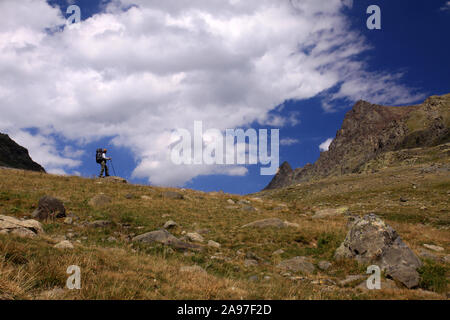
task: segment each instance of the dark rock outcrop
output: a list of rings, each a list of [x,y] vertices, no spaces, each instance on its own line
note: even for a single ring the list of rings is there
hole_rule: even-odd
[[[41,172],[45,172],[44,168],[37,163],[33,161],[29,155],[28,150],[14,142],[8,135],[0,133],[0,167],[7,167],[11,168],[28,170]]]
[[[420,105],[401,107],[392,107],[376,105],[365,101],[359,101],[346,115],[341,128],[337,133],[335,138],[331,144],[328,151],[322,152],[318,160],[313,164],[309,164],[302,168],[292,170],[288,163],[283,163],[278,172],[265,190],[280,188],[318,178],[345,174],[362,172],[368,162],[387,152],[420,147],[431,147],[450,141],[450,94],[442,96],[432,96]]]
[[[274,189],[282,187],[291,184],[291,182],[293,175],[294,171],[288,162],[284,162],[279,168],[276,174],[269,184],[264,190]]]
[[[39,200],[38,207],[32,214],[33,218],[36,218],[40,220],[52,219],[66,217],[66,210],[64,206],[63,202],[58,199],[48,196],[44,196]]]

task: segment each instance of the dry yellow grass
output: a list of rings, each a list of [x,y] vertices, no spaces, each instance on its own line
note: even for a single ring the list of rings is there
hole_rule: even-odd
[[[283,276],[276,266],[280,261],[296,256],[306,256],[316,263],[323,259],[331,261],[334,251],[346,235],[346,218],[342,216],[321,220],[311,219],[311,213],[322,208],[348,207],[352,213],[362,215],[375,211],[397,230],[407,244],[417,253],[427,243],[442,246],[446,251],[435,254],[441,257],[447,254],[450,242],[449,219],[449,207],[450,178],[448,172],[438,170],[422,174],[420,170],[430,165],[426,160],[416,163],[381,169],[377,172],[331,178],[271,192],[243,197],[218,193],[209,194],[192,190],[177,191],[183,193],[185,200],[166,199],[161,194],[168,189],[145,186],[105,183],[91,179],[58,176],[14,170],[0,170],[0,214],[24,218],[29,217],[41,196],[48,195],[63,199],[68,212],[78,216],[77,225],[65,225],[61,220],[44,222],[46,236],[36,239],[24,239],[0,234],[0,299],[443,299],[447,290],[448,265],[442,262],[437,263],[427,262],[430,283],[423,283],[424,290],[383,290],[375,292],[363,292],[355,289],[323,284],[324,279],[336,282],[350,274],[365,274],[365,267],[350,261],[336,263],[326,272],[319,271],[293,279]],[[161,228],[167,220],[174,220],[180,226],[171,231],[176,237],[182,237],[182,232],[192,232],[203,229],[205,240],[213,240],[221,244],[221,249],[207,248],[201,252],[186,254],[158,245],[135,244],[129,241],[130,237]],[[256,220],[273,217],[299,224],[300,228],[268,229],[240,228],[245,224]],[[82,290],[64,290],[67,277],[66,270],[69,265],[79,265],[82,271]],[[100,192],[112,197],[112,203],[100,208],[91,207],[87,202]],[[103,229],[86,228],[78,222],[108,219],[113,225]],[[52,247],[69,233],[76,249],[63,251]],[[257,266],[245,267],[245,254],[251,252],[262,260]],[[207,273],[180,273],[180,266],[200,265]],[[246,199],[258,211],[246,211],[243,204],[229,205],[228,199],[238,200]],[[437,162],[448,165],[448,157],[443,157]],[[281,255],[272,255],[278,249],[285,250]],[[108,242],[107,237],[116,237],[117,242]],[[406,197],[408,202],[400,202],[399,197]],[[252,276],[259,276],[257,281],[248,280]]]

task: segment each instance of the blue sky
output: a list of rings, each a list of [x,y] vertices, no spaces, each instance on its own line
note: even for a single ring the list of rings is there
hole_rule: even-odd
[[[67,103],[67,107],[48,123],[38,117],[24,120],[13,112],[12,99],[2,101],[1,80],[0,85],[0,101],[12,115],[0,122],[0,131],[6,131],[29,149],[33,158],[46,164],[56,173],[61,172],[91,176],[98,173],[99,167],[94,160],[95,148],[106,147],[113,158],[116,173],[135,183],[150,184],[153,180],[158,185],[179,180],[169,174],[177,168],[161,164],[156,145],[162,144],[163,138],[144,126],[139,120],[140,116],[132,117],[126,111],[149,116],[149,126],[155,127],[158,120],[165,121],[160,130],[173,130],[180,122],[175,105],[192,98],[194,107],[186,106],[187,113],[198,113],[197,118],[214,127],[234,125],[245,128],[280,128],[280,139],[289,139],[293,144],[280,146],[280,163],[287,161],[295,168],[316,161],[320,154],[319,145],[336,134],[346,113],[357,100],[364,99],[378,103],[401,105],[419,103],[427,96],[450,93],[450,43],[447,39],[450,31],[450,9],[445,10],[446,1],[354,1],[352,6],[342,6],[335,1],[339,14],[324,12],[310,1],[307,7],[327,17],[323,23],[337,23],[336,27],[343,30],[328,30],[329,40],[321,34],[303,38],[309,27],[317,28],[312,18],[299,9],[306,9],[299,4],[298,19],[305,19],[299,26],[306,28],[298,33],[299,47],[316,48],[336,39],[336,48],[327,49],[326,54],[308,55],[284,65],[277,65],[284,53],[269,51],[281,43],[289,43],[293,38],[267,30],[272,42],[261,44],[261,50],[266,50],[275,57],[260,68],[269,80],[256,84],[261,74],[242,84],[249,93],[255,88],[255,95],[242,93],[239,86],[229,85],[242,79],[242,74],[231,81],[220,68],[222,61],[226,69],[236,63],[240,72],[248,66],[248,61],[239,61],[243,56],[250,57],[254,49],[242,41],[232,51],[238,55],[227,55],[218,39],[224,39],[234,45],[235,37],[204,38],[212,44],[204,52],[216,47],[219,67],[206,65],[207,55],[199,60],[186,54],[186,59],[194,59],[181,68],[184,59],[166,64],[165,56],[173,55],[169,47],[180,43],[176,33],[164,34],[166,45],[148,53],[148,57],[134,52],[147,47],[130,41],[126,53],[120,53],[124,45],[111,48],[112,54],[102,45],[95,51],[88,50],[105,39],[91,41],[86,31],[105,27],[121,34],[110,43],[126,41],[127,32],[138,28],[133,23],[133,17],[118,18],[119,28],[104,15],[108,3],[104,1],[78,0],[72,1],[49,1],[50,6],[58,5],[64,13],[69,2],[81,6],[83,24],[90,23],[72,42],[79,44],[66,51],[71,45],[65,37],[67,32],[50,36],[35,45],[37,49],[46,47],[61,50],[64,54],[54,56],[53,60],[61,60],[61,66],[75,65],[82,70],[79,75],[74,73],[73,80],[63,78],[64,93],[73,89],[78,95],[53,94],[35,99],[43,109],[50,103]],[[240,176],[224,171],[205,168],[185,168],[178,174],[187,176],[179,181],[184,187],[207,191],[221,190],[231,193],[245,194],[259,191],[270,182],[272,176],[261,176],[258,165],[246,166],[248,173]],[[204,95],[198,96],[197,90],[180,82],[180,87],[168,88],[177,78],[171,77],[169,83],[159,87],[159,83],[145,77],[158,90],[147,93],[145,87],[133,89],[133,80],[141,75],[140,68],[149,68],[149,72],[164,76],[179,66],[190,80],[203,76]],[[89,88],[84,88],[83,83],[98,78],[99,73],[107,85],[110,78],[118,79],[118,84],[108,95],[91,98]],[[382,30],[368,30],[366,8],[373,3],[381,7]],[[140,32],[159,42],[158,32],[165,33],[154,18],[139,24]],[[198,47],[197,38],[203,29],[195,24],[178,19],[179,32],[196,33],[186,41]],[[196,9],[211,13],[226,10],[228,15],[239,14],[238,10],[254,10],[250,8],[214,8],[215,0]],[[162,10],[178,18],[185,8],[175,8],[177,2],[166,1]],[[124,0],[121,7],[107,7],[113,17],[119,16],[130,8],[131,0]],[[48,11],[48,21],[32,24],[42,28],[41,24],[61,25],[61,20],[47,8],[41,8]],[[272,17],[273,26],[263,26],[265,30],[286,28],[278,13]],[[185,98],[175,101],[158,94],[166,90]],[[299,72],[305,71],[308,75],[302,78],[292,71],[298,67],[295,63],[300,63]],[[18,32],[19,26],[0,25],[0,31],[10,29]],[[95,124],[82,126],[83,120],[98,121],[98,137]],[[356,54],[344,55],[334,51],[343,51],[354,47]],[[300,89],[290,87],[289,78],[299,82]],[[192,65],[198,65],[199,71],[192,75],[188,74]],[[129,81],[131,90],[118,93]],[[95,113],[96,103],[108,105]],[[254,111],[255,106],[267,102],[261,110]],[[77,106],[91,103],[93,107],[83,109]],[[285,23],[295,25],[295,15]],[[273,91],[265,97],[264,85],[269,92],[274,84]],[[167,105],[167,113],[157,103]],[[131,104],[142,105],[139,109],[131,108]],[[60,126],[60,119],[66,119],[66,125]],[[146,17],[137,10],[135,17]],[[257,38],[254,43],[256,48],[262,40]],[[86,80],[82,77],[92,73],[92,77]],[[216,23],[214,28],[220,31],[221,25]],[[326,63],[318,64],[325,55]],[[245,109],[240,119],[235,116]],[[214,120],[214,116],[221,112],[220,118]],[[159,70],[157,65],[164,65],[164,69]],[[190,175],[184,171],[192,171],[197,172]],[[366,89],[362,83],[367,78]],[[155,58],[157,63],[147,62]],[[35,93],[30,89],[30,98]],[[170,116],[173,107],[175,116]],[[255,5],[255,10],[263,10]],[[18,54],[16,59],[24,59]]]

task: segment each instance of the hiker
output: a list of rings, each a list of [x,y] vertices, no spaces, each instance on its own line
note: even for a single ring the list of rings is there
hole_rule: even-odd
[[[108,160],[112,160],[112,158],[108,158],[106,157],[107,149],[97,149],[96,154],[96,162],[100,164],[101,166],[101,171],[99,177],[100,178],[102,178],[104,171],[105,173],[105,177],[107,177],[109,176],[109,172],[108,168],[107,163]]]

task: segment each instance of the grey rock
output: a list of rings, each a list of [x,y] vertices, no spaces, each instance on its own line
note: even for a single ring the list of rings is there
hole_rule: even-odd
[[[242,207],[241,210],[249,212],[253,212],[258,211],[255,207],[248,205],[246,205]]]
[[[440,260],[439,257],[434,254],[429,252],[430,251],[424,250],[423,249],[419,251],[419,256],[424,259],[428,259],[434,261],[438,261]]]
[[[280,255],[284,253],[285,251],[283,249],[279,249],[275,251],[271,254],[274,255]]]
[[[95,228],[104,228],[110,226],[112,223],[110,221],[104,220],[99,220],[95,221],[88,223],[88,227]]]
[[[251,227],[262,228],[266,228],[270,227],[275,228],[286,228],[287,226],[285,222],[280,219],[276,218],[268,218],[270,219],[265,219],[252,222],[241,227],[244,228]]]
[[[253,259],[248,259],[244,260],[244,266],[247,267],[253,267],[258,266],[258,261]]]
[[[291,259],[283,261],[277,266],[279,268],[286,271],[298,272],[302,272],[308,274],[309,274],[313,273],[315,269],[314,265],[310,262],[309,263],[308,259],[305,257],[298,256]]]
[[[333,217],[342,215],[348,212],[348,207],[340,207],[342,208],[332,209],[325,209],[317,211],[312,217],[314,219],[320,219]]]
[[[232,205],[236,204],[235,203],[235,201],[231,199],[228,199],[227,202],[228,203]]]
[[[173,222],[175,221],[170,220],[168,221],[164,224],[164,229],[169,229],[174,228],[178,226],[177,223]]]
[[[249,277],[249,281],[253,282],[257,282],[259,281],[259,277],[257,275],[253,275]]]
[[[39,200],[38,207],[32,214],[32,217],[41,220],[60,218],[66,217],[66,210],[62,201],[53,197],[48,196],[44,196]]]
[[[208,246],[214,248],[220,248],[221,246],[221,244],[212,240],[209,240],[208,242]]]
[[[127,180],[123,178],[115,176],[110,176],[102,178],[102,181],[106,182],[115,183],[119,183],[126,184],[127,182]]]
[[[68,224],[69,225],[73,224],[73,218],[69,217],[68,217],[64,219],[64,224]]]
[[[44,231],[42,226],[38,221],[34,220],[20,220],[16,218],[8,216],[0,215],[0,234],[13,234],[22,237],[35,237],[44,234]]]
[[[423,245],[423,246],[428,249],[438,252],[440,252],[444,251],[444,248],[436,245],[426,244]]]
[[[404,284],[409,288],[416,287],[419,283],[419,276],[417,269],[422,266],[422,262],[402,240],[395,230],[388,225],[377,216],[372,213],[360,219],[356,219],[350,226],[350,229],[344,241],[335,253],[335,259],[351,258],[355,259],[359,262],[365,264],[370,263],[379,266],[388,275]]]
[[[167,191],[162,194],[164,198],[180,200],[183,200],[184,198],[184,196],[180,193],[173,191]]]
[[[93,197],[88,203],[90,206],[95,207],[102,207],[107,205],[111,203],[112,201],[111,197],[108,196],[102,193]]]
[[[318,268],[323,271],[327,271],[332,265],[330,262],[323,260],[318,263]]]
[[[203,250],[201,246],[194,244],[185,242],[180,240],[171,234],[166,230],[158,230],[150,232],[134,237],[131,241],[151,244],[156,242],[159,243],[170,246],[178,250],[189,250],[198,251]]]
[[[65,240],[63,241],[62,241],[55,245],[54,247],[60,249],[73,249],[74,247],[70,241]]]
[[[360,275],[350,275],[345,278],[345,279],[338,282],[339,285],[342,286],[346,286],[350,284],[360,280],[364,278],[364,276]]]
[[[199,234],[194,232],[192,233],[187,233],[186,236],[190,241],[195,242],[203,243],[204,242],[204,238]]]

